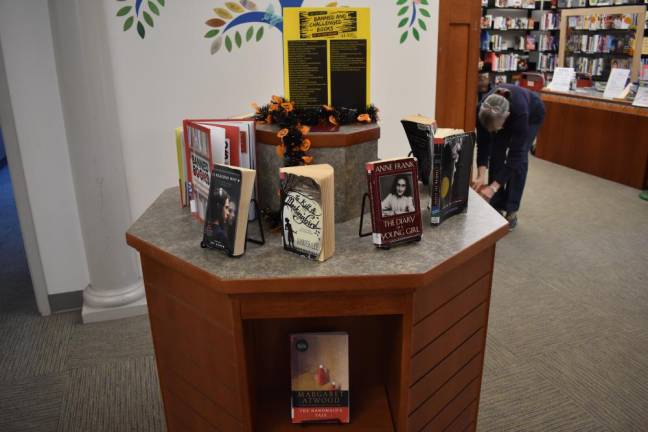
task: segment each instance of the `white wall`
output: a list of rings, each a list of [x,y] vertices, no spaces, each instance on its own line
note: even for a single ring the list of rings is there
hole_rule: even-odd
[[[208,29],[204,22],[214,16],[212,8],[225,4],[224,0],[198,0],[190,2],[166,1],[158,16],[154,16],[154,28],[146,27],[146,36],[143,41],[133,29],[123,32],[124,19],[116,16],[117,11],[126,4],[135,3],[103,0],[108,31],[108,40],[127,175],[131,209],[134,217],[138,217],[165,188],[177,185],[177,170],[173,132],[183,118],[200,117],[224,117],[250,112],[251,102],[264,103],[274,94],[283,95],[282,46],[281,35],[277,30],[266,28],[266,34],[260,42],[249,43],[229,54],[223,49],[214,55],[210,55],[210,40],[203,37]],[[393,1],[348,0],[339,3],[350,6],[370,6],[372,11],[372,100],[381,110],[382,135],[379,151],[381,157],[404,155],[410,150],[398,119],[409,114],[434,115],[435,110],[438,0],[430,0],[431,19],[426,19],[431,29],[421,33],[421,42],[411,39],[400,45],[397,13],[399,8]],[[277,0],[254,0],[262,11],[271,3],[278,7]],[[303,6],[321,6],[329,2],[306,0]]]
[[[52,39],[47,0],[0,0],[0,37],[8,87],[19,149],[21,157],[12,160],[22,160],[22,167],[14,167],[23,171],[26,184],[27,197],[17,196],[17,200],[27,198],[31,209],[40,257],[48,294],[54,294],[83,290],[89,282],[85,251],[81,233],[60,98]],[[8,146],[8,154],[13,150]]]

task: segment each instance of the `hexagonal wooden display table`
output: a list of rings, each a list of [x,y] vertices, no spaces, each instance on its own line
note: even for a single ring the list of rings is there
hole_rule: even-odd
[[[336,255],[324,263],[312,262],[283,250],[279,234],[266,235],[266,246],[249,245],[245,256],[234,260],[218,252],[200,249],[202,226],[193,220],[186,209],[180,209],[177,189],[166,190],[127,232],[127,242],[140,252],[156,357],[168,429],[172,431],[288,431],[305,429],[290,423],[289,333],[312,331],[345,331],[349,333],[351,423],[347,425],[317,425],[305,427],[308,432],[325,431],[452,431],[475,430],[482,374],[496,241],[507,233],[507,222],[471,191],[468,213],[451,218],[436,228],[424,226],[423,241],[385,250],[375,249],[369,237],[360,239],[357,234],[358,219],[336,225]]]

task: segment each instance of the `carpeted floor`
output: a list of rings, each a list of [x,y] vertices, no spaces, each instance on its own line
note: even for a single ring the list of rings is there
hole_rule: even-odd
[[[519,227],[498,245],[486,363],[478,427],[478,431],[648,431],[648,202],[638,200],[638,191],[541,161],[533,158]],[[155,369],[149,326],[146,317],[82,326],[78,311],[42,318],[37,315],[11,195],[7,192],[8,176],[6,168],[0,171],[0,431],[161,431],[165,428]]]

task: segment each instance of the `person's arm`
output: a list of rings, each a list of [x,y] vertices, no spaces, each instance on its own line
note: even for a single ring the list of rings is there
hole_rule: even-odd
[[[486,174],[488,169],[489,163],[491,141],[492,137],[490,133],[478,122],[477,129],[477,165],[478,169],[476,178],[471,183],[472,188],[478,191],[485,184],[486,178]]]
[[[394,210],[392,202],[393,196],[391,193],[382,201],[381,205],[381,209],[384,214],[388,215],[392,215]]]

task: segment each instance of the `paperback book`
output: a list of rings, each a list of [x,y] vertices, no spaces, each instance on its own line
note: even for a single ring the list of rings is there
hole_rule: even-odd
[[[430,180],[430,195],[431,225],[438,225],[451,216],[464,212],[467,208],[475,139],[474,133],[467,133],[459,129],[439,129],[434,137],[433,164]]]
[[[324,261],[333,255],[335,248],[334,204],[334,172],[332,167],[327,164],[305,166],[285,167],[280,169],[280,176],[282,196],[282,211],[283,233],[282,238],[284,249],[306,257],[313,260]]]
[[[326,423],[350,423],[348,334],[340,332],[328,332],[326,333],[306,333],[294,334],[290,335],[291,353],[291,415],[292,423],[305,423],[309,422]]]
[[[422,226],[418,182],[418,166],[416,158],[396,158],[366,163],[369,197],[371,209],[372,235],[373,242],[377,247],[386,248],[399,243],[420,240],[422,235]]]
[[[241,256],[245,250],[249,208],[256,172],[245,168],[227,166],[216,164],[212,170],[209,196],[207,206],[203,235],[203,247],[223,250],[232,256]]]

